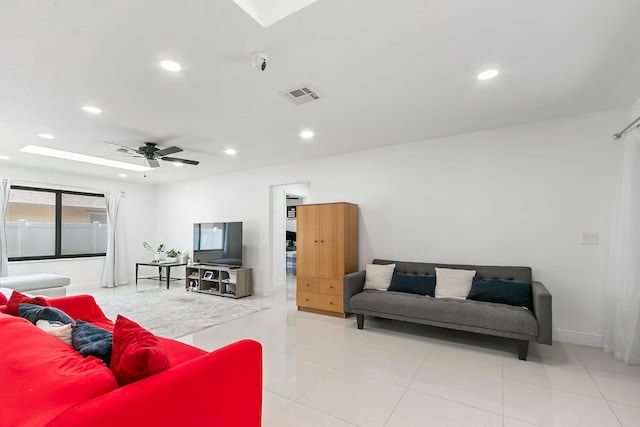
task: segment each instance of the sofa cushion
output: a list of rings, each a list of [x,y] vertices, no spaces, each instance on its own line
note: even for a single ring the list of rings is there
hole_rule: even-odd
[[[421,295],[428,295],[433,297],[435,292],[436,280],[435,276],[431,276],[414,274],[407,274],[394,272],[389,286],[387,290],[391,291],[411,293]]]
[[[55,321],[64,324],[75,324],[74,320],[61,310],[54,307],[29,304],[19,304],[18,309],[18,316],[25,318],[34,324],[39,320]]]
[[[366,268],[364,288],[365,289],[387,290],[390,284],[393,273],[395,268],[395,264],[380,265],[372,264],[367,264]]]
[[[15,316],[19,316],[19,304],[32,304],[42,306],[48,306],[50,305],[46,299],[42,297],[34,297],[25,295],[19,292],[14,290],[9,299],[5,308],[5,313]]]
[[[154,335],[136,323],[118,314],[115,324],[113,335],[113,351],[111,363],[111,368],[120,386],[127,385],[170,368],[169,358],[165,349]]]
[[[475,279],[467,298],[472,300],[499,303],[522,307],[532,310],[533,308],[532,301],[531,284],[520,282],[496,280],[483,280]]]
[[[0,292],[0,305],[6,305],[6,304],[8,301],[8,299],[6,295],[2,292]]]
[[[436,279],[435,298],[447,298],[466,299],[472,285],[472,280],[476,273],[477,272],[474,270],[450,269],[446,268],[435,268],[436,274]]]
[[[112,350],[112,333],[104,329],[97,327],[92,324],[81,320],[77,320],[75,327],[72,328],[72,347],[79,352],[83,357],[92,356],[96,357],[100,359],[109,366]]]
[[[92,357],[84,358],[70,346],[47,334],[23,318],[8,315],[0,313],[0,377],[3,383],[2,406],[6,410],[0,411],[0,426],[15,426],[28,427],[43,426],[66,410],[92,398],[101,395],[117,388],[117,383],[111,371],[98,359]]]
[[[368,290],[356,294],[350,298],[350,304],[355,313],[364,313],[401,320],[418,321],[439,326],[443,326],[480,332],[495,331],[494,335],[505,336],[509,334],[534,337],[538,335],[538,324],[532,312],[508,305],[462,299],[426,298],[418,295],[398,292],[384,292]]]

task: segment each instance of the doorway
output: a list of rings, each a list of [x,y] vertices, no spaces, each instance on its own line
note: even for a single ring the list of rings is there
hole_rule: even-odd
[[[296,210],[297,205],[309,203],[310,182],[280,185],[271,187],[271,259],[272,281],[274,293],[282,294],[287,302],[296,300],[296,237],[297,233]]]

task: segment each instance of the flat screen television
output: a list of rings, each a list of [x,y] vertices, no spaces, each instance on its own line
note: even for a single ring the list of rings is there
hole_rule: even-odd
[[[210,223],[195,223],[193,229],[193,259],[195,263],[209,265],[226,265],[239,267],[243,265],[242,252],[242,238],[243,226],[242,222],[212,222]]]

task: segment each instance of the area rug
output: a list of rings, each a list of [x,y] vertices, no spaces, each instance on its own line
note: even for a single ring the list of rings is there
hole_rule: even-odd
[[[243,302],[222,297],[207,295],[176,289],[155,289],[143,291],[111,295],[99,295],[95,296],[96,301],[107,317],[115,321],[118,314],[122,314],[157,335],[169,338],[179,338],[210,327],[249,315],[263,309]]]

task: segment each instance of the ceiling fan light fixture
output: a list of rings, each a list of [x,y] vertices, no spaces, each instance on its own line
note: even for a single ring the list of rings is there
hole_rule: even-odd
[[[177,162],[173,162],[173,165],[176,167],[183,167],[183,163]]]
[[[174,72],[178,72],[181,71],[182,67],[180,64],[174,61],[170,60],[161,60],[159,63],[162,68],[168,71]]]
[[[230,156],[233,156],[237,154],[237,151],[235,149],[229,148],[225,150],[224,153]]]
[[[55,139],[55,136],[50,134],[44,133],[39,133],[37,136],[44,139]]]
[[[122,178],[125,178],[129,175],[122,173],[117,175]]]
[[[86,105],[88,106],[83,106],[82,109],[86,112],[93,114],[101,114],[102,112],[102,110],[101,109],[94,106]]]

